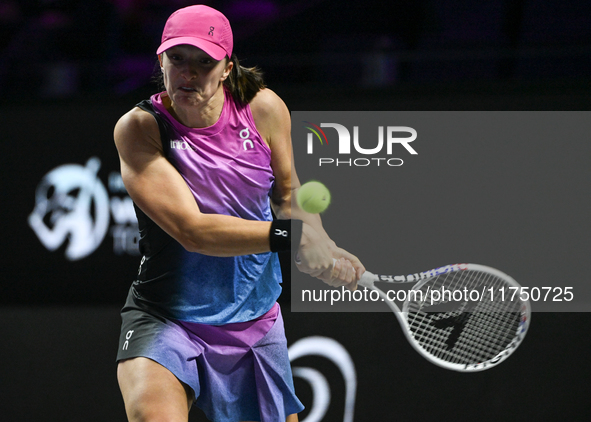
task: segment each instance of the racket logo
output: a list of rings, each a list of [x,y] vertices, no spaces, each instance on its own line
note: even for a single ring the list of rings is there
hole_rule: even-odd
[[[433,319],[437,315],[433,315],[432,320],[432,326],[441,330],[445,330],[451,327],[451,331],[445,343],[447,350],[450,350],[454,348],[468,322],[474,310],[479,302],[464,302],[462,312],[459,314],[454,316],[445,314],[446,316],[440,319]]]

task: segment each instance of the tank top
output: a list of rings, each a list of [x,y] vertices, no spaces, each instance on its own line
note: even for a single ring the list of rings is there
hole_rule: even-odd
[[[187,251],[175,240],[163,231],[136,206],[140,235],[139,247],[142,258],[137,279],[133,282],[130,293],[136,306],[170,319],[216,325],[249,321],[262,315],[274,305],[281,291],[281,270],[276,252],[229,257],[215,257]],[[165,156],[184,178],[202,212],[228,215],[251,220],[271,221],[270,196],[275,181],[271,167],[271,152],[256,129],[249,104],[241,105],[225,90],[225,100],[220,117],[214,125],[206,128],[189,128],[175,120],[161,102],[166,93],[157,94],[137,105],[152,114],[158,123]]]

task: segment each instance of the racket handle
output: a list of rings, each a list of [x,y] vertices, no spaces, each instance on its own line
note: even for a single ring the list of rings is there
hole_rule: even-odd
[[[363,287],[372,288],[374,285],[374,281],[378,281],[376,275],[366,270],[358,282],[358,285]]]

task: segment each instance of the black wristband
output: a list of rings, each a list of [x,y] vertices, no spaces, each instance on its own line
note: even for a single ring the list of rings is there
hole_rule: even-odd
[[[302,225],[302,220],[273,220],[269,236],[270,242],[270,250],[273,252],[282,252],[291,250],[292,240],[298,247],[301,239]]]

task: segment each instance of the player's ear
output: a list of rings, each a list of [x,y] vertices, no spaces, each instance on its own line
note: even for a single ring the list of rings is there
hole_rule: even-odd
[[[226,80],[230,74],[231,71],[234,65],[233,61],[229,59],[227,59],[227,63],[223,73],[221,79],[222,82]]]
[[[160,66],[161,70],[163,70],[163,59],[162,54],[160,54],[158,55],[158,59]]]

